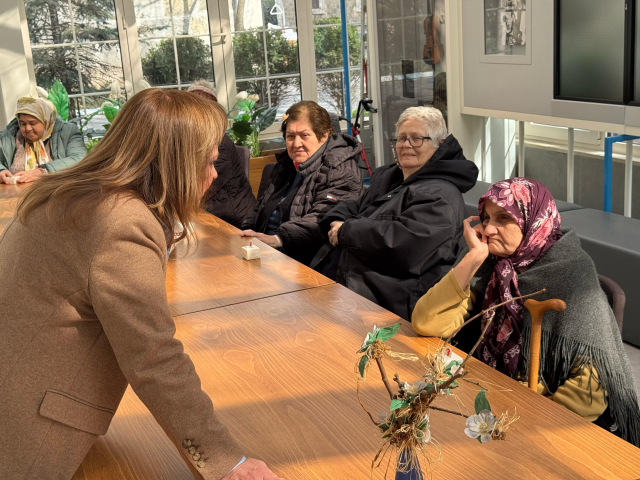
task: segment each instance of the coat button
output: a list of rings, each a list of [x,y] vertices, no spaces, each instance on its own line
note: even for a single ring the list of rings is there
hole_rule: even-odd
[[[205,464],[206,463],[202,460],[201,460],[196,463],[198,464],[196,464],[198,468],[204,468]]]
[[[194,461],[196,461],[200,460],[201,456],[201,454],[196,452],[193,456]]]
[[[198,451],[197,450],[195,447],[191,446],[188,450],[189,454],[193,455],[194,454]]]
[[[191,446],[191,440],[189,439],[184,439],[182,443],[183,448],[187,449],[188,448]]]

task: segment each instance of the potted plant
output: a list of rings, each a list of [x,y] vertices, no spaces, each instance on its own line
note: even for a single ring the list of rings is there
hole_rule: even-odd
[[[268,128],[274,123],[278,106],[269,107],[266,103],[258,107],[260,97],[256,94],[249,95],[245,90],[236,95],[236,103],[229,113],[228,118],[234,122],[227,133],[236,145],[248,147],[252,157],[260,157],[259,134]]]

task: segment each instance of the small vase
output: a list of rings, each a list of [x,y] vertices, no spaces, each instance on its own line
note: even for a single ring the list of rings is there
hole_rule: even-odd
[[[425,480],[421,470],[419,461],[417,461],[416,466],[407,472],[403,472],[399,471],[396,472],[395,480]],[[406,450],[402,450],[399,456],[398,465],[403,464],[407,462],[408,454]]]

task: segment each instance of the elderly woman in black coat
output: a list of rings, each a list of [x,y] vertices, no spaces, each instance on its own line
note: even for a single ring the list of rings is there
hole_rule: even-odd
[[[361,147],[352,136],[334,132],[328,112],[313,101],[302,101],[290,107],[284,116],[281,129],[286,142],[286,150],[276,155],[277,163],[270,176],[268,186],[252,213],[243,220],[241,237],[254,237],[273,247],[280,248],[285,254],[307,265],[326,240],[319,228],[319,220],[340,201],[359,198],[363,188],[358,169]]]
[[[396,156],[396,164],[380,167],[374,171],[370,187],[360,199],[343,202],[327,213],[322,223],[323,230],[328,233],[329,243],[322,247],[310,265],[326,275],[405,319],[410,320],[416,301],[451,269],[460,249],[458,243],[462,235],[465,205],[461,194],[475,186],[478,171],[475,165],[463,156],[462,148],[452,135],[447,136],[446,125],[439,109],[425,107],[411,107],[402,113],[396,125],[396,138],[391,140]]]

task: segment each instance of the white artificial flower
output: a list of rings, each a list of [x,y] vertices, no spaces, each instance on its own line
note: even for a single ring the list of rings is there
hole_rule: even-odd
[[[244,100],[248,97],[248,93],[245,91],[240,91],[236,96],[236,101],[239,102],[243,101]]]
[[[466,421],[467,428],[464,431],[466,435],[472,438],[480,438],[481,443],[488,443],[491,439],[491,433],[496,422],[496,418],[490,411],[485,409],[480,412],[479,414],[470,416]]]
[[[146,80],[142,79],[139,82],[139,88],[140,90],[144,90],[152,87],[150,85]]]
[[[118,98],[120,96],[121,92],[120,85],[118,81],[117,80],[113,80],[111,84],[110,90],[110,96],[114,98]]]
[[[381,412],[379,415],[379,423],[387,423],[388,419],[388,413],[386,412]]]
[[[417,396],[427,386],[427,383],[423,381],[415,381],[411,386],[406,382],[404,382],[403,389],[405,393],[411,396]]]
[[[260,98],[259,95],[255,94],[251,94],[253,95],[249,95],[248,98],[249,100],[254,102],[258,102]]]
[[[36,89],[39,97],[46,99],[48,98],[48,93],[44,88],[37,86],[36,85]]]
[[[133,93],[133,85],[127,80],[125,80],[125,90],[128,96],[131,96]]]
[[[461,366],[462,365],[455,365],[451,367],[450,371],[452,376],[454,376],[459,370]]]

